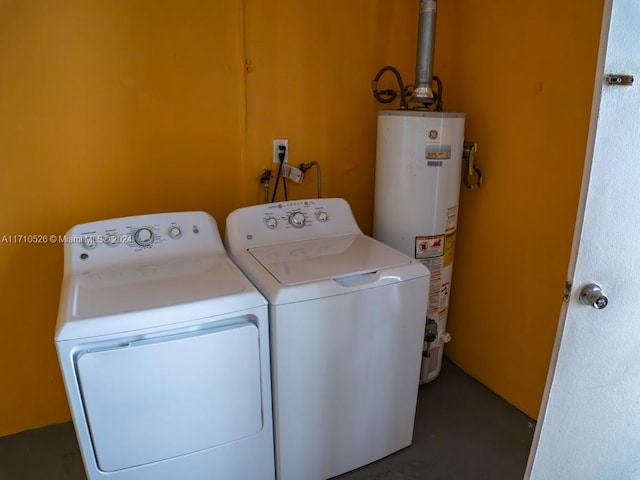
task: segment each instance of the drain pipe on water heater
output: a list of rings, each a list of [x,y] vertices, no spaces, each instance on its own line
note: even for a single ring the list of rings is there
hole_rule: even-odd
[[[429,304],[426,314],[424,346],[420,383],[430,382],[440,374],[444,347],[451,337],[446,329],[458,216],[459,194],[464,161],[464,185],[470,189],[480,187],[482,174],[474,162],[477,143],[464,141],[465,114],[445,112],[442,105],[442,84],[439,78],[433,75],[433,67],[437,0],[419,0],[419,25],[416,64],[415,86],[404,86],[399,70],[391,66],[383,67],[373,79],[372,88],[377,101],[388,104],[400,96],[400,108],[396,110],[381,110],[378,115],[374,208],[374,237],[423,263],[432,273],[428,292]],[[386,71],[395,75],[399,90],[388,89],[378,90],[378,82]],[[437,91],[432,88],[435,81]]]

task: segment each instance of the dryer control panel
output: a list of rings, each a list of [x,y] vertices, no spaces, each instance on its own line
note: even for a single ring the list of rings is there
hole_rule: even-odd
[[[260,205],[239,209],[233,212],[227,217],[226,232],[226,244],[233,254],[234,250],[238,248],[244,250],[258,246],[270,245],[317,238],[321,237],[361,233],[350,207],[345,200],[336,198],[330,199],[313,199],[283,202]]]
[[[108,265],[112,267],[116,265],[170,259],[189,254],[225,252],[214,218],[204,212],[179,212],[136,216],[100,221],[78,225],[69,230],[64,237],[65,249],[65,269],[72,268],[74,272]]]

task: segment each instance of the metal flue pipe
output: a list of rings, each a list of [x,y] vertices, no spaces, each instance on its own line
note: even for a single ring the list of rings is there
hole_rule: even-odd
[[[435,103],[435,97],[432,89],[433,73],[433,64],[435,40],[436,16],[437,0],[420,0],[419,11],[418,42],[416,60],[416,68],[415,87],[410,98],[412,102],[431,104]]]

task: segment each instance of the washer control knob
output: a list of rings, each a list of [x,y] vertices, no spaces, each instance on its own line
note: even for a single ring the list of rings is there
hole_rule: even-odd
[[[320,211],[316,213],[316,217],[319,222],[324,223],[328,221],[329,217],[326,211]]]
[[[179,239],[182,235],[182,231],[180,227],[176,226],[172,226],[171,228],[170,226],[168,233],[170,238],[175,239]]]
[[[277,219],[273,217],[269,217],[265,220],[265,224],[269,229],[273,229],[277,227]]]
[[[91,236],[87,236],[83,237],[82,242],[83,246],[87,249],[90,250],[94,249],[97,245],[97,243],[95,237]]]
[[[149,246],[153,243],[154,239],[153,233],[151,229],[146,227],[144,227],[137,230],[134,234],[134,241],[140,246],[144,247]]]
[[[289,222],[293,227],[298,228],[302,228],[305,224],[305,217],[303,213],[298,211],[293,213],[289,215]]]

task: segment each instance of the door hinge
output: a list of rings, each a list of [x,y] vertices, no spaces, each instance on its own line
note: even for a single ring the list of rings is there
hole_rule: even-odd
[[[634,81],[633,75],[617,74],[607,74],[604,76],[606,85],[615,86],[629,86],[633,85]]]
[[[566,281],[563,296],[563,302],[568,303],[570,299],[572,286],[572,282],[570,281]]]

